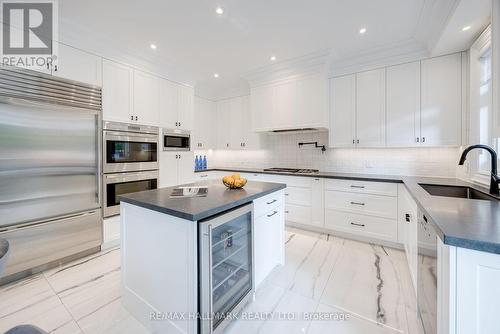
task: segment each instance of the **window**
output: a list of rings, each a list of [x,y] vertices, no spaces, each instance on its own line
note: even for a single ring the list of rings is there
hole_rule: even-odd
[[[469,144],[482,144],[491,146],[498,151],[500,145],[500,141],[497,134],[495,134],[495,117],[493,107],[492,78],[492,62],[491,31],[489,26],[475,42],[470,49],[470,101]],[[470,153],[470,176],[475,181],[489,184],[489,178],[491,166],[490,154],[483,150],[475,150]]]

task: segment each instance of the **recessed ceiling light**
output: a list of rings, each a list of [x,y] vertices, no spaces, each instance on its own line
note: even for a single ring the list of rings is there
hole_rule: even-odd
[[[217,14],[222,15],[224,13],[224,9],[220,7],[217,7],[215,11],[216,11]]]
[[[157,45],[155,44],[150,44],[150,48],[154,50],[157,49]]]
[[[462,31],[466,31],[470,29],[472,27],[468,25],[469,26],[464,26],[462,29]]]
[[[361,28],[359,31],[360,34],[362,34],[366,33],[367,29],[365,28]]]
[[[271,56],[270,59],[271,61],[275,61],[276,60],[276,56]]]
[[[214,73],[213,77],[214,75],[214,78],[219,78],[219,74],[218,73]]]

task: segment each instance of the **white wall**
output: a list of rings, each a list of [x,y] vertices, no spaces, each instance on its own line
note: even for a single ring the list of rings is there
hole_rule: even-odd
[[[398,175],[411,175],[445,177],[456,177],[459,154],[459,148],[391,148],[369,149],[328,149],[323,153],[318,149],[311,147],[298,148],[298,142],[305,141],[318,141],[318,143],[327,145],[328,132],[315,132],[317,133],[273,134],[269,135],[268,147],[264,150],[248,151],[228,150],[198,151],[194,154],[206,154],[209,162],[209,167],[253,167],[257,168],[274,167],[285,167],[314,168],[324,171]]]

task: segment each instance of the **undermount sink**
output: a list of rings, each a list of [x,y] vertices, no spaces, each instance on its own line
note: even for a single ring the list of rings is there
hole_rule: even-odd
[[[499,199],[486,193],[477,190],[469,187],[463,186],[433,185],[435,184],[418,184],[431,195],[436,196],[450,197],[459,198],[472,199],[483,200],[498,201]]]

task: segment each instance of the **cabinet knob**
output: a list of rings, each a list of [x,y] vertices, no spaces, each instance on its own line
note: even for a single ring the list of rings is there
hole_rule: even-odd
[[[134,120],[134,116],[132,114],[131,118],[132,122]]]
[[[138,121],[138,116],[135,116],[135,120]]]
[[[58,72],[56,71],[58,71],[58,67],[56,64],[54,67],[54,71]]]
[[[357,144],[361,143],[360,142],[359,138],[358,140],[357,138]]]
[[[419,137],[416,137],[416,141],[418,144],[419,140]]]
[[[422,142],[425,142],[425,137],[422,137]]]
[[[410,222],[410,214],[406,213],[405,216],[405,218],[406,222]]]

